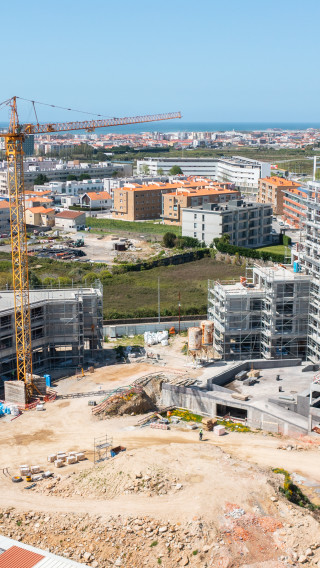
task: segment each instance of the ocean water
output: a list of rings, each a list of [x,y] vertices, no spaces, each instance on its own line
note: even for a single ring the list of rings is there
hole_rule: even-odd
[[[188,122],[173,120],[162,121],[106,128],[98,128],[95,133],[122,133],[124,134],[148,132],[159,132],[163,133],[174,132],[216,132],[233,131],[264,131],[269,129],[290,130],[304,130],[310,128],[320,129],[320,123],[316,122],[305,122],[301,123],[297,122],[211,122]],[[0,128],[5,128],[9,124],[0,122]]]

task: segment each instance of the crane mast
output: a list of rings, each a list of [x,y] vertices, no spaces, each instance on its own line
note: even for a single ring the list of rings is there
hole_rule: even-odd
[[[5,137],[6,145],[6,153],[8,172],[8,188],[10,207],[11,241],[12,253],[12,271],[14,298],[15,330],[16,345],[17,379],[25,382],[27,400],[31,398],[35,387],[33,383],[32,372],[32,337],[29,290],[27,242],[25,215],[25,198],[23,160],[23,143],[26,135],[33,134],[58,132],[85,129],[91,132],[97,128],[181,118],[181,113],[171,113],[99,120],[43,124],[19,124],[16,97],[9,100],[5,102],[11,106],[11,116],[8,132],[0,133],[0,137]]]
[[[14,97],[11,102],[11,117],[8,135],[6,139],[6,152],[8,172],[8,189],[10,205],[11,244],[12,252],[12,273],[14,296],[14,308],[16,345],[17,379],[25,381],[28,399],[32,394],[33,389],[32,372],[31,316],[30,311],[27,242],[25,215],[25,203],[23,157],[23,147],[24,135],[20,133],[16,101]]]

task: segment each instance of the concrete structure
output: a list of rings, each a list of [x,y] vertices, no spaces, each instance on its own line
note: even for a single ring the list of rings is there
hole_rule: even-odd
[[[187,208],[182,210],[182,235],[196,238],[200,241],[205,242],[207,246],[212,243],[214,238],[220,237],[224,234],[230,235],[230,244],[238,246],[249,247],[257,247],[265,245],[272,242],[272,208],[267,205],[252,203],[247,203],[241,200],[230,200],[227,204],[223,205],[207,204],[202,207],[197,207]]]
[[[260,178],[270,176],[271,166],[269,163],[236,156],[228,158],[168,158],[152,157],[137,161],[137,174],[144,173],[145,167],[149,168],[149,173],[155,175],[162,170],[164,174],[168,174],[172,166],[176,165],[180,167],[184,175],[204,176],[220,182],[229,182],[233,184],[244,192],[249,193],[256,193],[258,189],[258,182]]]
[[[26,137],[23,143],[23,151],[25,156],[28,157],[33,156],[35,152],[34,145],[34,135],[32,134],[24,136]]]
[[[62,228],[65,230],[78,230],[85,227],[86,219],[86,214],[81,211],[75,211],[65,210],[67,211],[60,212],[55,215],[55,224],[57,228]]]
[[[269,177],[263,178],[259,180],[259,190],[257,200],[259,203],[272,205],[274,215],[282,215],[283,213],[284,190],[288,191],[297,189],[299,186],[299,184],[283,178],[276,176]]]
[[[0,568],[81,568],[88,567],[88,564],[80,563],[71,560],[54,554],[42,549],[37,548],[16,540],[0,535]]]
[[[33,371],[40,374],[70,367],[75,368],[83,366],[85,358],[95,361],[99,357],[102,347],[102,287],[98,282],[95,288],[30,290],[31,323],[32,329]],[[14,300],[12,291],[0,291],[0,377],[15,378],[16,370],[16,358],[14,320]]]
[[[308,275],[294,272],[291,266],[276,266],[271,268],[255,266],[247,272],[247,277],[242,279],[237,283],[224,283],[209,281],[208,290],[208,316],[214,323],[214,340],[213,345],[217,355],[224,359],[244,359],[251,358],[281,359],[297,357],[305,359],[307,352],[308,312],[309,301],[310,279]]]
[[[89,192],[84,194],[80,199],[81,205],[89,209],[111,209],[112,203],[112,199],[109,193],[105,191],[99,192]]]
[[[315,390],[312,381],[314,372],[301,367],[301,359],[269,361],[259,359],[255,360],[249,359],[240,363],[230,366],[222,370],[209,366],[204,371],[204,381],[201,387],[193,385],[192,388],[168,384],[163,385],[161,402],[165,406],[173,405],[188,409],[192,412],[215,417],[226,418],[244,423],[248,426],[279,434],[294,436],[305,434],[309,431],[314,423],[319,421],[320,410],[316,406],[316,401],[309,396],[310,387]],[[235,376],[241,371],[253,369],[259,369],[261,378],[249,386],[243,382],[235,380]],[[235,399],[235,388],[237,393],[243,396],[243,400]],[[276,379],[280,376],[280,382]]]
[[[211,182],[204,188],[195,189],[179,188],[173,193],[165,194],[162,197],[163,206],[162,204],[162,218],[165,224],[172,225],[182,225],[182,209],[190,207],[202,206],[208,203],[217,203],[215,204],[225,203],[231,199],[240,198],[240,193],[236,190],[233,189],[233,185],[226,183]]]
[[[52,208],[48,208],[41,206],[33,207],[27,208],[25,214],[26,220],[26,224],[41,227],[41,226],[52,227],[55,225],[55,210]]]
[[[10,206],[8,201],[2,200],[4,201],[0,201],[0,234],[9,234],[10,232]]]

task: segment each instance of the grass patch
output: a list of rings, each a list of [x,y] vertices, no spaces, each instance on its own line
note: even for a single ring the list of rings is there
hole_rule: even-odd
[[[102,219],[87,217],[86,222],[87,226],[104,231],[112,232],[113,230],[118,231],[122,231],[138,233],[142,235],[149,234],[154,234],[163,235],[169,231],[172,232],[178,236],[181,235],[181,226],[171,226],[160,224],[160,222],[146,221],[137,222],[112,219]]]
[[[306,495],[302,492],[300,488],[292,482],[290,474],[285,470],[281,468],[274,468],[272,471],[277,474],[281,474],[284,475],[284,483],[283,487],[279,487],[280,492],[282,492],[289,501],[299,506],[307,509],[313,511],[320,511],[320,506],[313,504]]]
[[[126,347],[131,346],[136,346],[143,347],[144,345],[144,336],[142,335],[134,335],[136,336],[132,337],[123,336],[115,341],[115,345],[118,346]]]
[[[255,249],[255,250],[269,253],[274,253],[284,255],[288,254],[288,253],[290,249],[288,246],[282,245],[274,245],[276,246],[271,246],[263,247]]]
[[[193,552],[192,550],[192,555],[196,556],[198,554],[198,550],[194,550]]]
[[[177,409],[173,411],[172,410],[171,416],[176,416],[185,421],[190,422],[196,422],[201,423],[203,418],[202,416],[195,414],[192,413],[186,410]]]
[[[223,426],[227,429],[233,432],[251,432],[250,428],[241,423],[237,423],[232,421],[226,420],[217,420],[217,424]]]
[[[154,547],[158,545],[158,541],[153,541],[150,545],[150,547]]]

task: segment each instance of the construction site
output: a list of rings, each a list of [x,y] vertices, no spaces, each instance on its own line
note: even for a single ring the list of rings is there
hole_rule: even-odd
[[[188,328],[188,336],[179,329],[147,331],[143,337],[105,337],[102,316],[102,288],[98,281],[88,288],[30,290],[26,233],[22,143],[25,135],[179,118],[180,113],[152,116],[51,124],[19,124],[15,97],[6,102],[11,110],[11,123],[5,137],[9,180],[13,290],[0,291],[1,386],[0,425],[1,492],[0,497],[0,565],[4,564],[11,540],[26,547],[38,547],[67,561],[50,560],[53,567],[84,565],[94,568],[147,566],[274,568],[305,565],[319,567],[320,455],[320,382],[317,365],[305,362],[310,277],[295,266],[255,267],[238,284],[209,283],[208,319]]]

